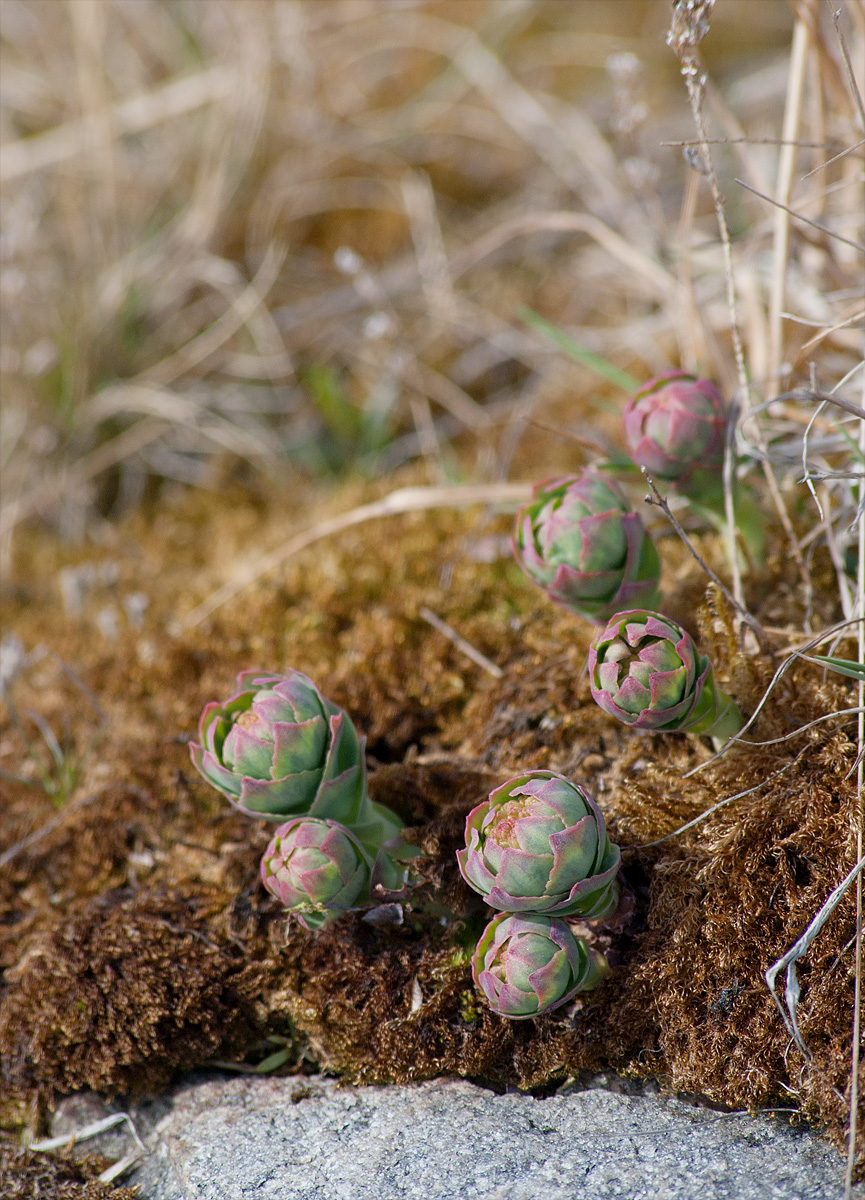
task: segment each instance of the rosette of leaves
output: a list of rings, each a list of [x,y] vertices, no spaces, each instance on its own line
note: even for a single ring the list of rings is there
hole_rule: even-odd
[[[239,673],[236,692],[226,701],[209,703],[204,709],[199,724],[199,742],[190,744],[191,759],[204,778],[245,814],[274,821],[304,814],[342,823],[373,853],[397,834],[403,825],[392,811],[369,800],[366,785],[365,743],[347,713],[320,693],[313,681],[296,669],[280,674],[250,670]]]
[[[724,460],[727,425],[725,406],[719,390],[712,381],[675,369],[650,380],[630,399],[623,418],[625,433],[635,462],[656,479],[672,483],[682,492],[695,494],[708,488],[718,490]]]
[[[372,863],[359,841],[348,829],[335,821],[300,816],[284,824],[277,829],[261,860],[261,876],[264,887],[288,909],[297,914],[301,924],[310,931],[321,928],[352,908],[361,906],[367,901]]]
[[[501,913],[487,925],[478,943],[472,961],[473,978],[492,1010],[503,1017],[514,1020],[529,1019],[563,1005],[578,993],[599,986],[609,969],[606,959],[583,940],[575,936],[564,920],[542,914],[519,914]]]
[[[721,530],[726,527],[723,469],[729,422],[727,408],[719,390],[712,381],[675,369],[651,379],[633,395],[623,414],[624,431],[635,462],[655,481],[666,483],[689,499],[694,510]],[[753,563],[762,563],[764,555],[764,520],[751,490],[733,476],[732,485],[737,531]],[[639,601],[640,606],[651,607],[651,602]]]
[[[590,469],[580,473],[537,483],[531,501],[518,510],[512,547],[518,563],[552,600],[588,620],[603,621],[624,607],[656,602],[661,561],[639,515],[631,510],[620,488]]]
[[[592,697],[603,710],[635,729],[661,732],[678,731],[709,735],[716,739],[728,738],[742,728],[744,720],[735,702],[715,684],[713,667],[708,657],[699,653],[690,635],[672,619],[644,609],[618,613],[591,642],[588,664]]]
[[[619,899],[618,874],[621,853],[607,835],[603,814],[586,791],[556,772],[536,769],[507,781],[467,815],[465,836],[467,845],[457,853],[459,868],[466,882],[494,908],[509,912],[540,912],[558,916],[579,916],[588,920],[604,918],[616,909]]]

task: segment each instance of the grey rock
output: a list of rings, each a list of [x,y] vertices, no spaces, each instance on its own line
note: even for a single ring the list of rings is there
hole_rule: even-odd
[[[773,1118],[724,1113],[653,1095],[627,1095],[596,1088],[539,1100],[523,1094],[498,1095],[460,1080],[442,1080],[404,1087],[348,1088],[324,1079],[199,1077],[175,1091],[172,1109],[142,1111],[139,1126],[151,1151],[127,1179],[138,1185],[140,1200],[437,1200],[819,1200],[835,1200],[843,1194],[842,1158],[810,1130],[790,1128],[785,1115]]]

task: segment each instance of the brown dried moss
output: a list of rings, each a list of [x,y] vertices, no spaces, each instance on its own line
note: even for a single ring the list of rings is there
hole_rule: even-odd
[[[398,1081],[450,1074],[537,1089],[600,1067],[660,1079],[666,1086],[740,1108],[794,1100],[840,1143],[846,1120],[852,993],[853,897],[845,898],[802,964],[801,1028],[815,1060],[803,1065],[766,990],[763,973],[799,936],[853,859],[854,740],[842,717],[774,745],[742,746],[712,764],[707,744],[686,736],[635,736],[593,706],[584,673],[589,628],[546,604],[505,560],[474,562],[472,547],[505,526],[446,512],[402,518],[362,529],[309,555],[276,583],[263,582],[201,629],[172,642],[155,632],[186,581],[180,570],[165,581],[148,631],[115,645],[95,640],[81,623],[53,616],[51,647],[82,675],[109,714],[98,748],[90,751],[79,790],[59,815],[35,790],[10,785],[4,846],[17,847],[0,880],[0,1055],[10,1103],[84,1087],[121,1091],[159,1088],[177,1068],[242,1053],[268,1032],[288,1033],[321,1065],[361,1081]],[[190,770],[185,742],[205,701],[228,692],[237,669],[301,667],[351,711],[370,738],[373,795],[403,815],[424,855],[402,925],[374,927],[353,916],[314,936],[287,920],[257,883],[257,861],[269,829],[235,813]],[[486,910],[459,878],[454,858],[466,811],[511,772],[541,765],[563,770],[593,789],[621,846],[635,915],[612,939],[613,974],[604,987],[572,1008],[529,1022],[502,1022],[477,1001],[466,960]],[[810,719],[850,706],[849,691],[803,663],[783,678],[748,737],[756,742],[785,736]],[[776,669],[772,658],[739,652],[728,615],[710,593],[698,631],[729,691],[750,712]],[[23,699],[54,723],[67,712],[70,739],[92,738],[94,718],[67,677],[47,660],[17,684]],[[796,586],[788,563],[779,560],[755,587],[775,621],[795,617]],[[425,603],[503,667],[501,679],[484,674],[417,615]],[[705,581],[671,544],[676,613],[684,619],[701,605]],[[722,807],[688,833],[648,847],[715,803],[763,781],[762,789]],[[23,637],[43,637],[49,601],[16,615]]]
[[[93,1155],[75,1158],[52,1154],[39,1154],[21,1149],[0,1140],[0,1191],[5,1200],[33,1200],[44,1197],[53,1200],[110,1200],[135,1200],[137,1189],[99,1182],[98,1176],[109,1164],[108,1160]]]

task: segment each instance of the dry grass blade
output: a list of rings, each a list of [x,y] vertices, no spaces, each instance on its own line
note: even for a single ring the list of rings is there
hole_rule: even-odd
[[[865,319],[865,310],[858,310],[850,316],[821,331],[803,344],[800,350],[800,355],[827,338],[839,330]]]
[[[209,328],[174,354],[143,373],[141,381],[161,385],[168,384],[200,364],[213,354],[243,325],[250,319],[276,281],[287,252],[287,247],[272,244],[268,248],[256,275],[247,288],[233,303],[228,310]]]
[[[218,103],[229,97],[238,82],[234,70],[219,66],[210,68],[197,74],[172,81],[155,91],[134,97],[113,107],[109,115],[112,126],[121,136],[144,132],[165,121],[185,115],[208,104]],[[54,129],[0,146],[0,183],[7,183],[43,169],[65,162],[83,152],[88,147],[97,118],[92,115],[80,120],[69,122]]]
[[[810,22],[800,15],[796,21],[790,55],[790,64],[782,136],[783,145],[779,157],[775,196],[779,202],[775,220],[773,248],[773,269],[769,313],[769,354],[767,374],[770,379],[777,379],[782,360],[782,319],[788,266],[789,228],[789,209],[785,207],[790,200],[797,149],[797,140],[806,80],[806,68],[810,42]],[[810,15],[813,20],[813,2],[810,7]]]
[[[701,556],[672,512],[667,501],[661,494],[651,477],[643,466],[641,471],[653,494],[656,499],[647,498],[647,503],[658,505],[689,552],[707,576],[715,585],[738,614],[742,622],[748,626],[761,646],[767,647],[765,635],[760,624],[747,609],[726,586]],[[738,551],[734,544],[732,555],[733,559],[737,559]]]
[[[19,854],[26,850],[67,821],[74,814],[93,803],[103,795],[107,788],[103,787],[91,794],[66,806],[59,814],[24,838],[15,843],[0,855],[0,869],[5,869],[14,859]]]
[[[723,250],[730,328],[737,369],[740,396],[743,404],[748,402],[748,380],[737,310],[736,290],[729,233],[720,190],[703,122],[703,100],[707,78],[701,65],[697,47],[707,31],[714,0],[675,0],[668,42],[679,58],[699,138],[702,167],[709,181]],[[735,539],[736,523],[732,479],[733,443],[728,438],[725,454],[724,481],[726,532],[735,606],[740,615],[745,609],[741,571]]]
[[[847,891],[861,875],[865,862],[864,856],[856,864],[841,883],[833,891],[800,938],[765,974],[766,982],[787,1029],[803,1056],[809,1061],[813,1057],[802,1039],[797,1020],[797,1008],[801,993],[795,965],[806,953],[825,925]],[[776,984],[778,974],[786,968],[785,1008],[777,995]]]
[[[845,1193],[848,1200],[852,1193],[857,1151],[857,1133],[859,1114],[859,1081],[863,955],[863,892],[862,877],[859,873],[856,884],[856,913],[854,1006],[851,1041],[851,1070],[847,1161],[845,1183]],[[855,832],[857,852],[861,859],[865,845],[865,681],[861,677],[858,684],[859,716],[857,734],[858,751],[856,765],[857,797],[855,816]],[[859,617],[858,638],[859,662],[865,664],[865,478],[860,478],[859,487],[860,508],[858,518],[858,568],[857,572]],[[862,420],[859,427],[858,446],[861,458],[865,463],[865,386],[863,386],[862,401]]]
[[[122,1176],[146,1153],[146,1148],[137,1131],[135,1124],[127,1112],[118,1112],[59,1136],[30,1143],[29,1149],[38,1152],[48,1152],[86,1141],[105,1132],[121,1123],[126,1125],[135,1143],[136,1149],[113,1164],[99,1174],[99,1181],[107,1184]]]
[[[173,624],[170,632],[175,636],[199,624],[220,607],[254,582],[268,574],[290,558],[315,542],[367,521],[412,512],[444,507],[457,507],[527,500],[531,493],[531,485],[514,483],[494,483],[485,485],[408,487],[396,490],[380,500],[360,506],[336,517],[316,523],[313,527],[300,533],[257,560],[234,580],[225,584]]]
[[[861,619],[853,618],[839,623],[827,631],[819,632],[789,654],[776,670],[751,714],[737,735],[728,740],[727,745],[686,773],[682,778],[688,778],[708,767],[727,752],[729,748],[747,732],[756,721],[782,677],[792,668],[797,660],[806,657],[806,652],[835,636],[841,630],[857,623],[861,625]],[[821,716],[820,721],[836,713]],[[796,736],[801,730],[795,730],[792,736]],[[849,711],[856,712],[860,711],[858,707]]]
[[[489,674],[496,678],[502,678],[504,673],[501,668],[482,653],[449,625],[438,617],[426,606],[421,606],[418,611],[421,617],[456,646],[464,654]]]
[[[708,78],[701,65],[697,47],[707,31],[715,0],[674,0],[674,15],[667,41],[680,59],[682,74],[686,84],[694,122],[698,132],[702,164],[710,185],[723,253],[730,335],[736,364],[741,405],[747,417],[750,390],[737,309],[737,295],[729,231],[723,201],[704,126],[703,99]],[[785,531],[806,591],[810,584],[802,552],[765,447],[762,433],[758,433],[758,445],[762,455],[761,464],[774,505]],[[728,441],[725,463],[725,511],[734,596],[739,606],[744,608],[741,574],[735,547],[736,524],[732,480],[732,442]]]
[[[148,418],[138,422],[111,440],[93,450],[66,470],[47,479],[19,498],[11,500],[0,514],[0,537],[4,537],[18,524],[115,464],[127,459],[147,445],[157,440],[169,427],[169,421],[157,418]]]
[[[796,211],[778,200],[766,195],[739,178],[735,180],[738,184],[772,205],[798,220],[816,229],[828,237],[844,244],[855,250],[865,256],[865,246],[845,237],[836,231]]]
[[[557,211],[537,213],[514,218],[491,230],[451,260],[450,269],[454,276],[461,275],[495,253],[512,239],[541,232],[581,232],[592,238],[624,266],[635,271],[637,275],[645,280],[660,301],[668,301],[675,291],[676,281],[665,268],[642,250],[617,233],[607,224],[592,214]]]

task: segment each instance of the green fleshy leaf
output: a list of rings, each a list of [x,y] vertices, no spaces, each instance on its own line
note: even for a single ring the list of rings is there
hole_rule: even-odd
[[[750,489],[738,483],[734,495],[734,508],[737,532],[754,567],[761,567],[765,561],[765,516]],[[692,510],[723,534],[726,529],[726,510],[722,489],[719,494],[709,497],[695,493],[687,493]]]
[[[659,580],[661,573],[661,566],[659,554],[651,536],[647,533],[643,540],[637,571],[635,579],[640,582],[652,579]],[[653,607],[649,602],[643,602],[643,609],[649,609]]]
[[[335,820],[351,828],[360,821],[364,821],[366,817],[365,808],[369,803],[365,793],[363,766],[358,764],[334,778],[323,780],[319,788],[314,802],[309,810],[309,815],[321,818]]]
[[[277,779],[315,769],[321,766],[329,731],[325,719],[319,715],[308,720],[296,723],[281,722],[274,726],[274,746],[272,750],[273,777]]]
[[[339,723],[330,748],[325,769],[325,782],[335,778],[364,760],[364,755],[356,729],[348,714],[340,710],[342,719]]]

